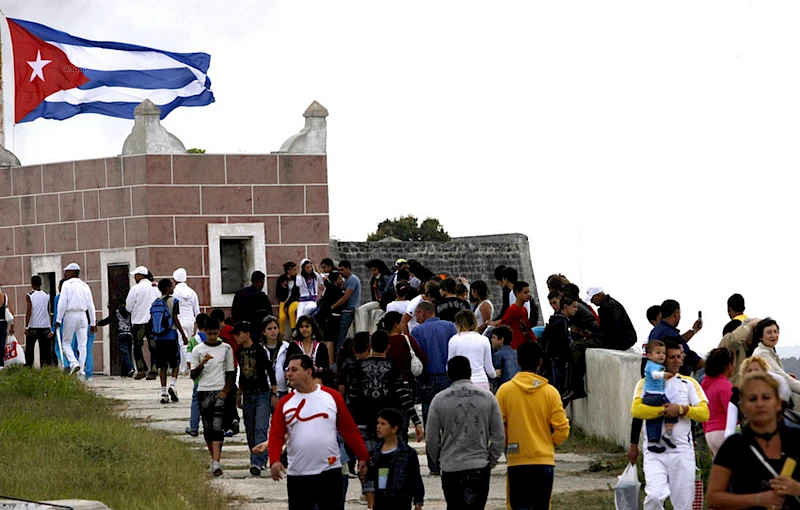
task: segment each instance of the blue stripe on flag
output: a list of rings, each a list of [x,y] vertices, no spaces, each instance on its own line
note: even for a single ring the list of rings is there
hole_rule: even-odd
[[[51,102],[43,101],[39,106],[22,119],[19,123],[29,122],[39,118],[63,120],[82,113],[92,113],[121,118],[134,119],[134,110],[140,103],[122,102],[92,102],[75,105],[64,102]],[[161,110],[161,119],[163,119],[174,109],[181,106],[204,106],[214,102],[214,94],[209,90],[205,90],[200,94],[187,97],[179,97],[164,105],[158,105]]]
[[[148,51],[161,53],[187,65],[194,67],[202,72],[207,73],[210,62],[210,55],[203,53],[176,53],[132,44],[104,41],[93,41],[73,36],[67,33],[30,21],[8,18],[42,40],[77,46],[93,47],[127,51]]]
[[[81,69],[82,72],[90,81],[78,87],[81,91],[103,86],[114,87],[122,87],[142,89],[180,89],[197,80],[196,75],[187,67],[169,69],[135,70],[101,71],[90,69]]]

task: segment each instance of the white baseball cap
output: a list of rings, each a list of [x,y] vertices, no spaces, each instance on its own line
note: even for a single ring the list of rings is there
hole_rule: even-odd
[[[586,299],[586,303],[591,302],[591,299],[596,295],[604,292],[603,288],[601,287],[591,287],[587,290]]]
[[[76,262],[75,264],[74,262],[69,264],[62,270],[67,271],[80,271],[80,267]]]
[[[187,273],[185,269],[183,268],[179,268],[175,270],[173,274],[173,278],[176,282],[181,283],[186,282],[187,278]]]
[[[140,275],[147,276],[149,272],[147,268],[144,266],[137,266],[139,267],[135,268],[133,272],[131,272],[131,275]]]

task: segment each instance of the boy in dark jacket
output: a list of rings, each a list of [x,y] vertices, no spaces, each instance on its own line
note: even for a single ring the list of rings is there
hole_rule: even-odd
[[[364,488],[365,492],[374,492],[374,510],[409,510],[414,504],[414,510],[422,510],[424,495],[424,487],[421,476],[417,453],[397,436],[398,430],[404,420],[401,412],[390,408],[379,411],[377,419],[377,435],[380,440],[371,453],[371,461]]]
[[[565,295],[558,302],[558,311],[551,316],[542,336],[541,346],[545,357],[549,364],[547,373],[552,385],[562,394],[566,389],[566,376],[567,364],[572,358],[570,347],[572,343],[570,318],[575,315],[578,305],[573,299]]]
[[[100,327],[116,323],[117,329],[117,336],[119,348],[122,360],[122,369],[124,377],[134,377],[135,371],[131,356],[133,341],[131,319],[131,315],[123,304],[115,310],[114,313],[96,323]]]

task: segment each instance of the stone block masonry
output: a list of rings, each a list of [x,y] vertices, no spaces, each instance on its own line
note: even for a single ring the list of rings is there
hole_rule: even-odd
[[[265,267],[254,267],[268,274],[268,294],[274,294],[274,285],[286,260],[298,261],[307,256],[318,259],[329,254],[329,235],[327,165],[326,155],[276,154],[236,154],[166,155],[125,156],[0,169],[0,292],[7,293],[16,313],[20,342],[25,342],[21,335],[32,268],[40,268],[45,258],[59,280],[63,266],[74,261],[82,266],[82,277],[93,289],[98,318],[108,315],[106,267],[100,267],[101,260],[131,260],[148,267],[157,278],[170,277],[176,267],[185,267],[190,275],[187,283],[197,291],[203,309],[225,304],[212,302],[208,224],[261,224],[264,230],[264,245],[251,247],[264,252],[254,260],[266,260]],[[101,330],[93,346],[97,372],[109,370],[108,349]]]
[[[360,242],[331,241],[331,255],[336,263],[345,258],[351,262],[354,273],[358,275],[362,283],[362,303],[370,300],[369,280],[370,274],[364,263],[372,259],[382,259],[390,268],[399,257],[408,260],[415,259],[434,272],[445,270],[455,277],[463,276],[472,281],[480,279],[486,282],[490,290],[490,298],[498,312],[502,302],[502,292],[494,277],[494,268],[501,264],[517,269],[521,280],[529,282],[534,300],[539,303],[535,278],[533,272],[528,238],[522,233],[452,238],[449,242]],[[542,307],[540,303],[540,316],[539,323],[543,324],[541,316]]]

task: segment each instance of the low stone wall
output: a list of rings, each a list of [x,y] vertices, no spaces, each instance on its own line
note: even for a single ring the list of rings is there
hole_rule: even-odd
[[[634,389],[640,379],[641,355],[634,353],[603,349],[591,349],[586,352],[587,371],[585,380],[588,398],[573,401],[568,407],[567,411],[571,424],[580,428],[591,435],[612,441],[626,448],[630,445],[630,429],[632,417],[630,411]]]
[[[74,510],[111,510],[106,505],[98,501],[82,500],[66,500],[50,501],[39,503],[31,503],[19,501],[0,499],[0,509],[5,510],[55,510],[59,508],[71,508]]]

